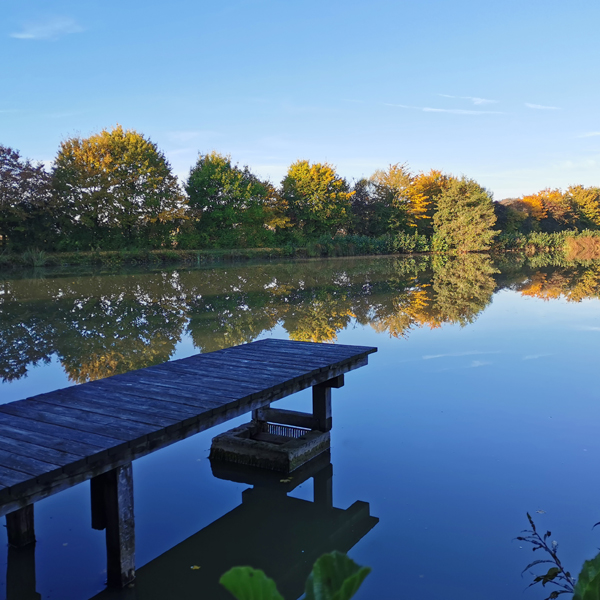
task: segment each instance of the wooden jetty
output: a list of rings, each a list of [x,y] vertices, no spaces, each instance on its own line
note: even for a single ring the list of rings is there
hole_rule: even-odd
[[[132,461],[187,437],[251,411],[254,418],[280,424],[327,431],[331,428],[331,388],[342,386],[344,373],[368,364],[368,355],[377,351],[372,347],[322,344],[269,339],[175,361],[48,393],[0,406],[0,516],[6,515],[9,544],[19,547],[34,543],[33,503],[86,480],[91,481],[92,527],[106,530],[108,586],[123,587],[135,577]],[[309,387],[313,388],[313,412],[305,413],[270,408],[270,403]]]

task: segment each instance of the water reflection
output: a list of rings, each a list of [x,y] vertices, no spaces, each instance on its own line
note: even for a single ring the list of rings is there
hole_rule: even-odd
[[[95,596],[93,600],[163,600],[168,597],[183,600],[196,600],[201,597],[227,600],[232,597],[218,582],[221,575],[233,566],[248,565],[264,570],[275,581],[280,592],[285,598],[298,598],[303,594],[305,582],[317,557],[334,549],[347,552],[378,523],[378,518],[369,515],[369,504],[358,500],[347,509],[334,508],[332,496],[332,469],[329,450],[293,472],[291,480],[280,481],[281,474],[228,464],[212,463],[213,473],[216,477],[254,486],[243,491],[240,505],[176,546],[137,570],[134,587],[123,591],[106,590]],[[312,501],[291,497],[289,492],[313,477],[314,497]]]
[[[41,600],[42,596],[36,590],[35,553],[35,544],[31,544],[22,548],[8,547],[6,587],[6,600]]]
[[[325,342],[335,341],[338,333],[355,322],[396,337],[407,336],[412,329],[425,326],[436,328],[447,322],[465,325],[474,321],[490,302],[494,291],[509,286],[525,295],[548,299],[563,297],[573,302],[600,294],[600,266],[571,265],[501,275],[487,255],[473,254],[450,259],[438,257],[410,260],[389,258],[313,261],[134,274],[3,280],[0,285],[0,377],[5,381],[20,379],[32,366],[57,356],[72,382],[80,383],[167,361],[173,355],[177,343],[188,334],[198,351],[206,352],[253,340],[280,324],[292,339]]]

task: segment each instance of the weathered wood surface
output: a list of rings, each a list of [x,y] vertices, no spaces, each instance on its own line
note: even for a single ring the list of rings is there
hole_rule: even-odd
[[[170,362],[14,402],[0,405],[0,517],[71,486],[128,464],[135,459],[242,414],[269,406],[271,402],[306,388],[320,384],[368,363],[368,355],[376,351],[373,347],[321,344],[269,339]],[[317,401],[321,426],[327,427],[328,411],[326,393],[319,391]]]

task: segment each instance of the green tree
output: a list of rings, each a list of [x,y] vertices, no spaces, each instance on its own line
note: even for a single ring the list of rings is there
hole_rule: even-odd
[[[63,246],[84,248],[100,246],[106,248],[139,245],[155,247],[171,243],[173,234],[185,214],[185,199],[165,157],[152,142],[139,133],[117,126],[110,131],[104,130],[87,138],[70,138],[62,142],[56,159],[53,175],[56,197],[63,214]]]
[[[372,181],[364,178],[359,180],[354,184],[353,193],[351,200],[351,218],[350,233],[360,235],[376,237],[383,235],[388,232],[393,209],[390,203],[376,195]]]
[[[437,199],[437,211],[434,216],[435,245],[439,249],[445,248],[461,252],[466,252],[487,250],[498,232],[492,229],[496,220],[492,198],[488,192],[473,180],[463,177],[459,179],[453,179]]]
[[[299,160],[290,166],[286,176],[282,182],[282,196],[288,205],[288,212],[292,225],[298,227],[306,237],[317,237],[321,235],[334,235],[341,230],[345,230],[348,226],[350,221],[350,206],[353,193],[344,179],[338,175],[333,167],[326,163],[317,163],[311,164],[305,160]]]
[[[188,195],[191,221],[183,237],[185,245],[221,247],[260,247],[268,245],[273,242],[275,230],[285,225],[281,203],[274,187],[251,173],[247,166],[242,168],[231,164],[231,157],[212,152],[204,155],[200,154],[196,164],[191,170],[186,186]]]
[[[408,231],[411,225],[414,225],[414,220],[411,214],[410,197],[408,193],[412,180],[412,175],[407,165],[398,163],[390,166],[387,170],[378,170],[369,178],[373,189],[373,195],[377,204],[383,208],[388,217],[387,230],[396,232],[401,231]]]
[[[30,161],[22,159],[16,150],[0,145],[0,246],[8,247],[14,250],[22,250],[31,246],[50,246],[53,231],[51,210],[50,177],[42,165],[33,165]]]

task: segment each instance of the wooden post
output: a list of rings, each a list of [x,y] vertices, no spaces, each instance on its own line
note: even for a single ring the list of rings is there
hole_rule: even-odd
[[[313,415],[317,421],[317,428],[319,431],[326,432],[331,430],[332,426],[331,399],[331,388],[324,385],[324,384],[314,385],[312,389],[313,393]]]
[[[263,413],[263,410],[268,409],[270,408],[270,404],[266,404],[266,405],[258,409],[256,409],[252,410],[252,420],[257,423],[262,423],[266,422],[266,418],[265,420]]]
[[[133,488],[132,465],[130,463],[91,479],[92,515],[92,527],[96,529],[106,529],[107,561],[107,583],[109,587],[123,588],[135,579],[135,535],[133,501]]]
[[[6,600],[41,600],[41,596],[36,590],[35,557],[35,544],[30,544],[22,548],[8,547],[6,584]]]
[[[6,514],[6,521],[9,544],[14,547],[19,548],[35,543],[34,520],[34,510],[33,503],[13,512]]]
[[[324,432],[330,431],[332,427],[331,394],[331,388],[341,388],[344,384],[344,374],[338,376],[312,387],[313,395],[313,415],[317,420],[317,430]]]

